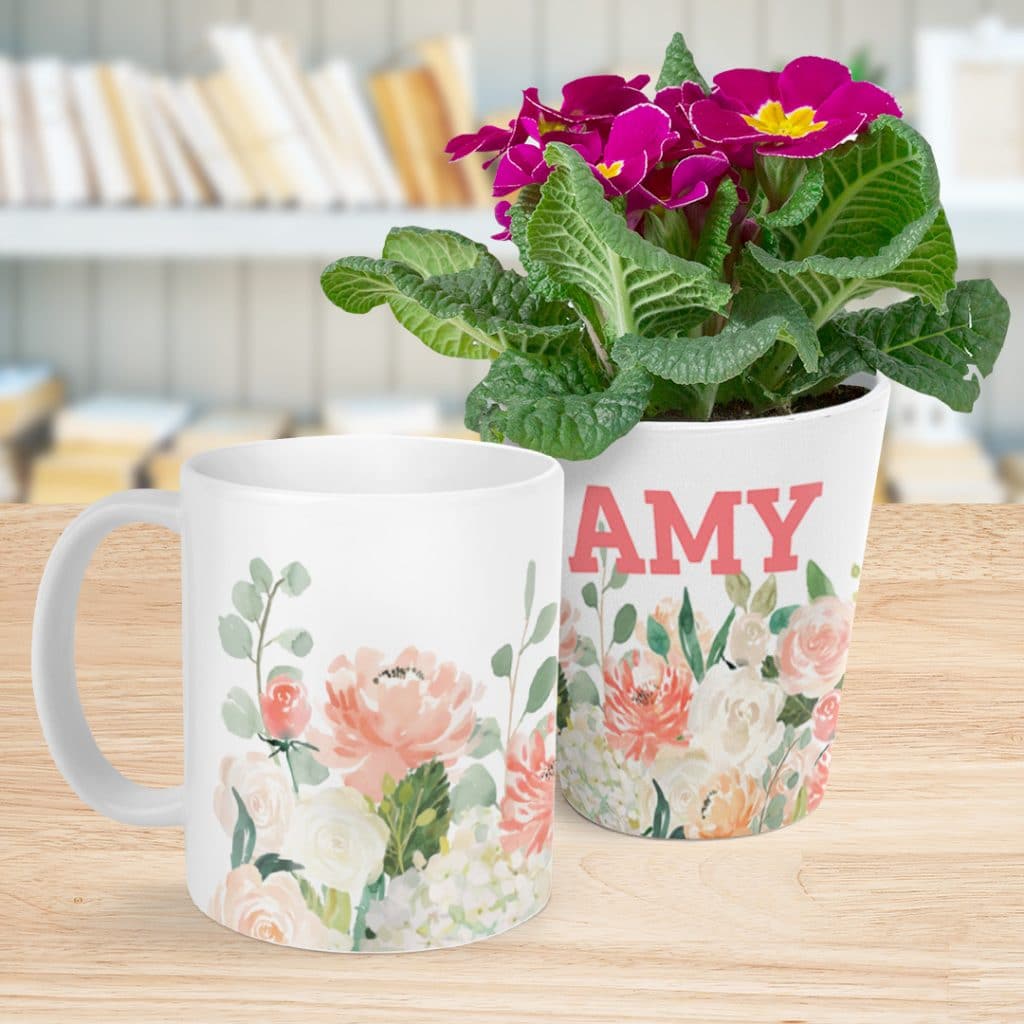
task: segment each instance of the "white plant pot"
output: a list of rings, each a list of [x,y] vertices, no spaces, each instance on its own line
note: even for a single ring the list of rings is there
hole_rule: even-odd
[[[594,461],[566,463],[566,524],[560,654],[558,772],[565,797],[582,815],[606,827],[629,834],[691,839],[753,835],[795,822],[819,805],[826,786],[890,389],[885,379],[868,379],[869,393],[836,407],[782,417],[710,423],[643,422]]]

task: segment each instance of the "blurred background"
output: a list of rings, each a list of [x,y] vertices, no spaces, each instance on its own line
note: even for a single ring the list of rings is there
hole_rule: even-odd
[[[317,278],[324,263],[340,255],[378,255],[389,225],[447,226],[484,241],[494,231],[486,177],[478,163],[448,167],[439,153],[447,137],[486,120],[505,123],[527,84],[556,101],[563,81],[589,72],[657,72],[670,33],[682,29],[707,77],[728,65],[778,66],[804,52],[835,56],[892,91],[935,146],[964,277],[992,276],[1017,313],[1024,295],[1024,0],[523,0],[512,7],[480,0],[0,0],[0,500],[85,501],[136,483],[173,487],[182,458],[211,445],[291,433],[373,430],[459,434],[462,398],[487,367],[438,357],[396,325],[385,308],[351,318],[323,299]],[[999,365],[973,415],[960,417],[907,392],[895,396],[878,499],[907,501],[1003,501],[1024,497],[1024,317],[1017,317]],[[503,260],[515,260],[510,246],[497,246]]]

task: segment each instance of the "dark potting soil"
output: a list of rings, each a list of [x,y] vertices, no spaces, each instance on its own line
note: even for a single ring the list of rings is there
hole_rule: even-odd
[[[822,409],[847,403],[866,394],[868,389],[860,386],[843,384],[823,394],[804,396],[796,400],[788,410],[775,409],[759,412],[742,402],[736,401],[720,406],[716,406],[710,418],[711,422],[769,418]],[[696,422],[690,418],[678,412],[669,411],[650,418],[657,422]]]

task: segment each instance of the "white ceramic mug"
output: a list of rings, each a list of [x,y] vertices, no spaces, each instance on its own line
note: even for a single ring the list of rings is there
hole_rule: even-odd
[[[828,777],[888,400],[889,382],[871,379],[869,392],[838,406],[772,418],[704,423],[643,422],[590,463],[566,463],[566,526],[561,635],[558,766],[562,790],[570,804],[591,820],[629,834],[692,840],[759,834],[799,820],[821,803]]]
[[[541,910],[549,895],[563,478],[558,462],[533,452],[472,442],[393,437],[334,437],[274,441],[223,449],[192,458],[183,469],[181,494],[133,490],[96,503],[68,527],[51,555],[40,587],[33,633],[33,676],[38,711],[49,747],[61,772],[85,803],[119,821],[147,825],[185,825],[188,891],[200,910],[238,932],[297,947],[334,950],[401,950],[458,945],[504,931]],[[165,790],[144,788],[122,777],[100,753],[81,712],[74,670],[74,622],[79,585],[96,544],[113,528],[131,522],[157,523],[182,535],[185,738],[185,785]]]

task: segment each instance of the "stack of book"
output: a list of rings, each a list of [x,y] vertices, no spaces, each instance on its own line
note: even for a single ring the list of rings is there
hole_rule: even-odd
[[[29,459],[44,445],[49,421],[63,399],[63,385],[50,367],[42,364],[0,367],[0,502],[16,501],[22,499]]]
[[[193,206],[201,204],[335,206],[447,206],[489,201],[489,180],[478,159],[451,165],[442,153],[447,139],[475,124],[467,41],[456,35],[422,41],[397,67],[376,72],[367,82],[383,136],[349,63],[334,58],[315,70],[304,70],[283,40],[240,24],[212,27],[208,39],[221,65],[211,76],[176,79],[147,71],[127,61],[71,66],[52,56],[17,62],[0,57],[0,199],[7,204]]]

